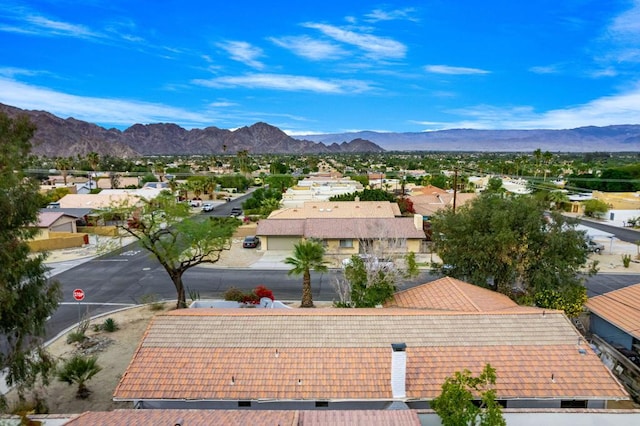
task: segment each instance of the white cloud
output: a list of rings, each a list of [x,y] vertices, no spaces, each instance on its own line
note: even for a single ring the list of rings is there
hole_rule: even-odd
[[[27,26],[24,30],[31,34],[50,36],[61,36],[87,39],[90,38],[100,38],[103,36],[83,25],[75,24],[51,19],[37,15],[29,15],[24,18],[24,22]]]
[[[23,109],[45,110],[53,114],[64,117],[70,117],[94,123],[99,123],[118,126],[127,126],[137,123],[173,122],[188,127],[200,126],[204,124],[211,125],[212,117],[178,108],[146,102],[126,100],[90,97],[84,97],[62,93],[50,89],[29,85],[9,79],[0,77],[0,102]]]
[[[412,15],[416,12],[414,8],[403,8],[405,9],[388,10],[376,9],[371,12],[365,16],[369,22],[387,21],[394,20],[407,20],[416,22],[419,20]]]
[[[264,69],[264,64],[256,59],[264,55],[262,49],[251,45],[252,44],[242,41],[229,41],[216,44],[221,48],[228,52],[233,60],[240,62],[257,69]]]
[[[238,87],[270,89],[274,90],[291,91],[304,91],[320,93],[359,93],[367,91],[371,89],[370,85],[364,81],[356,80],[323,80],[313,77],[279,74],[249,74],[241,76],[233,76],[219,77],[207,80],[199,79],[191,82],[205,87],[224,88]]]
[[[460,67],[451,66],[445,65],[428,65],[423,68],[428,72],[437,74],[458,75],[465,75],[484,74],[488,74],[491,72],[486,70],[476,68]]]
[[[335,44],[320,40],[314,39],[308,36],[289,37],[270,38],[270,41],[279,46],[289,50],[299,56],[312,60],[329,60],[337,59],[344,56],[347,53],[337,45]]]
[[[559,72],[560,71],[558,66],[556,65],[548,65],[546,66],[536,66],[529,68],[529,72],[530,71],[537,74],[555,74]]]
[[[365,52],[367,56],[378,59],[401,59],[405,57],[407,49],[405,45],[393,39],[367,34],[359,33],[334,26],[325,24],[313,23],[305,23],[303,26],[321,31],[325,35],[337,41],[347,44],[355,46]]]
[[[450,122],[439,122],[425,121],[419,123],[431,126],[438,125],[440,129],[449,128],[500,129],[566,129],[587,126],[604,126],[618,124],[640,124],[640,82],[630,90],[626,92],[593,100],[585,104],[538,113],[530,106],[520,106],[504,108],[488,105],[481,105],[465,108],[454,109],[446,112],[464,117],[462,121]]]

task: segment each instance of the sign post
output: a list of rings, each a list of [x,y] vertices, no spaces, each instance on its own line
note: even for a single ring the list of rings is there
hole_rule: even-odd
[[[73,292],[73,296],[75,300],[79,302],[83,300],[85,296],[85,294],[83,290],[81,289],[74,289]]]
[[[73,297],[78,303],[78,315],[79,321],[78,319],[78,324],[80,324],[82,319],[81,317],[81,313],[80,302],[85,298],[85,294],[83,290],[79,288],[73,290]]]

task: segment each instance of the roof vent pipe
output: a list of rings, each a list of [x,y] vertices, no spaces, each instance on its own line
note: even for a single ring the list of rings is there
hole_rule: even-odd
[[[406,343],[391,343],[392,350],[391,369],[391,381],[392,395],[394,399],[402,399],[406,398]]]

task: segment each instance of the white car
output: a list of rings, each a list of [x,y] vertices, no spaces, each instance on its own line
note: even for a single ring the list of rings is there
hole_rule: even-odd
[[[202,207],[202,211],[205,212],[210,212],[214,210],[214,206],[213,203],[204,203]]]

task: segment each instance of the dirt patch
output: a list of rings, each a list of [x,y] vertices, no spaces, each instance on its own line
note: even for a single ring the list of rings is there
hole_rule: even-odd
[[[120,408],[132,408],[130,403],[112,402],[112,395],[122,375],[126,369],[150,321],[156,314],[173,308],[175,304],[171,302],[163,306],[162,310],[152,310],[147,306],[134,308],[110,314],[92,321],[86,333],[90,343],[81,347],[76,344],[69,344],[66,340],[66,335],[60,337],[47,347],[48,351],[60,361],[70,358],[73,354],[79,352],[91,355],[98,355],[98,364],[103,369],[86,383],[92,394],[85,401],[75,398],[77,386],[64,383],[53,378],[49,386],[36,388],[34,392],[45,401],[50,413],[81,413],[85,411],[108,411]],[[120,329],[113,332],[93,331],[93,324],[102,324],[106,318],[112,318]],[[11,407],[17,402],[17,394],[14,390],[6,394]],[[28,394],[26,399],[33,400],[32,396]]]

